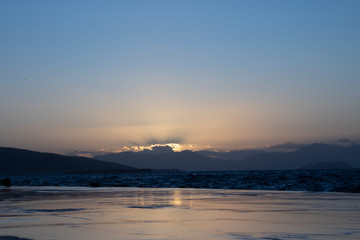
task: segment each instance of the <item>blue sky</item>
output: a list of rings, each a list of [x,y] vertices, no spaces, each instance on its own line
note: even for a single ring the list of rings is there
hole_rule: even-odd
[[[360,138],[360,45],[360,2],[347,0],[302,1],[199,1],[150,1],[0,1],[0,145],[41,150],[54,150],[115,149],[131,145],[142,145],[152,142],[176,141],[181,144],[218,149],[229,149],[264,146],[288,141],[301,142],[341,138]]]

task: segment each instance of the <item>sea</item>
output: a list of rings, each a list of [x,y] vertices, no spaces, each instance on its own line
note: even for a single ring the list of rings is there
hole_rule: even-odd
[[[69,174],[28,176],[10,176],[12,187],[0,186],[0,240],[187,240],[356,240],[360,239],[360,170],[293,170],[291,171],[240,171],[218,172],[160,172]]]
[[[67,174],[38,175],[20,176],[15,176],[9,177],[13,186],[60,186],[125,187],[154,188],[184,188],[207,189],[233,189],[256,190],[300,191],[331,192],[347,192],[360,193],[360,169],[351,169],[349,170],[278,170],[250,171],[224,171],[202,172],[165,171],[143,172],[119,172],[115,173]]]

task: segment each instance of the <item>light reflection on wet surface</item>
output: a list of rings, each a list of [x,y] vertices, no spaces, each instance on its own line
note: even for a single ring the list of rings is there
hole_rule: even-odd
[[[46,187],[28,188],[16,187],[10,190],[0,189],[0,236],[14,236],[36,240],[105,239],[204,239],[311,239],[315,240],[348,239],[360,239],[360,194],[332,193],[293,192],[261,191],[173,189],[111,188],[97,188]]]

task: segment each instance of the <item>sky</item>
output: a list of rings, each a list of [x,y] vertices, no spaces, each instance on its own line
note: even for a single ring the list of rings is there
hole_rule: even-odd
[[[305,142],[341,138],[360,139],[360,1],[356,0],[271,0],[173,0],[83,1],[1,0],[0,8],[0,146],[14,147],[45,151],[102,150],[115,150],[131,146],[143,146],[153,144],[175,143],[189,149],[207,148],[220,150],[259,147],[285,142]]]

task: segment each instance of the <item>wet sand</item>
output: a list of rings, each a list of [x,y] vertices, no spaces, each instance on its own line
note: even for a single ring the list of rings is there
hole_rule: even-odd
[[[10,189],[0,188],[0,240],[22,238],[38,240],[99,240],[140,239],[144,240],[195,239],[207,240],[218,239],[309,239],[313,240],[360,239],[360,194],[269,191],[180,189],[171,188],[167,189],[125,188],[33,187],[15,187]]]

